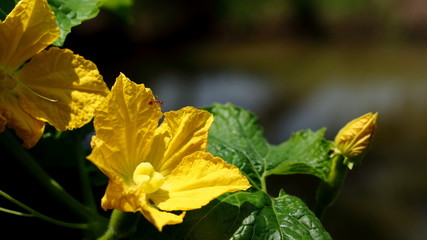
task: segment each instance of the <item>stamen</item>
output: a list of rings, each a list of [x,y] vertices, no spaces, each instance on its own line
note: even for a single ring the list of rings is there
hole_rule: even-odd
[[[135,183],[136,184],[146,193],[152,193],[156,191],[162,186],[164,182],[164,178],[163,175],[155,171],[155,170],[151,164],[147,162],[141,162],[136,168],[133,174],[133,179]]]

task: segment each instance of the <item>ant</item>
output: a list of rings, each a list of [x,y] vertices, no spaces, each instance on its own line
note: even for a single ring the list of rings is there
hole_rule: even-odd
[[[151,99],[148,103],[149,105],[153,105],[155,103],[159,104],[163,104],[163,101],[154,99],[152,101]]]

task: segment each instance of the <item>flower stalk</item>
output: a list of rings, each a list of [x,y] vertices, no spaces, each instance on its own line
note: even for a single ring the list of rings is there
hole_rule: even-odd
[[[335,155],[332,159],[330,173],[326,181],[322,181],[317,190],[316,201],[316,206],[314,211],[316,215],[321,220],[324,214],[324,213],[336,200],[341,188],[349,169],[344,163],[345,156],[340,155]]]
[[[315,213],[319,219],[321,219],[326,209],[332,205],[336,199],[347,174],[349,169],[351,170],[354,165],[360,164],[372,144],[373,137],[376,127],[376,122],[378,114],[368,113],[351,121],[342,128],[335,137],[333,152],[331,158],[330,172],[326,180],[322,181],[317,190]]]
[[[140,219],[141,215],[140,213],[135,213],[125,212],[115,209],[114,209],[110,217],[110,221],[107,230],[104,235],[97,239],[100,240],[113,240],[126,239],[136,232],[138,220]]]

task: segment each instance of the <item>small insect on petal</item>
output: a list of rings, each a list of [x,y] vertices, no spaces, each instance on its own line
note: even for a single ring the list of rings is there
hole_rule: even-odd
[[[159,100],[151,100],[147,103],[150,105],[153,105],[155,103],[159,104],[163,104],[163,101]]]
[[[160,100],[159,101],[157,96],[155,96],[155,98],[149,101],[148,104],[151,105],[155,104],[155,103],[159,104],[163,104],[164,102]],[[156,98],[158,99],[155,99]]]

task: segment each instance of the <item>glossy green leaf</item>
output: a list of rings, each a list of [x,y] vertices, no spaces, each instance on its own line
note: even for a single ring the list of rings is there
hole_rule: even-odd
[[[307,240],[316,239],[331,239],[330,235],[326,232],[321,223],[310,209],[306,206],[304,202],[297,197],[285,194],[282,190],[278,198],[272,198],[263,192],[259,191],[254,193],[237,193],[222,199],[223,202],[231,203],[235,201],[242,205],[250,203],[258,207],[244,218],[240,226],[229,239],[237,240],[256,239],[262,240],[266,239],[299,239]]]
[[[316,239],[320,240],[331,239],[330,235],[325,231],[321,223],[302,201],[298,198],[281,192],[280,197],[271,199],[269,204],[267,204],[262,208],[254,212],[245,219],[244,220],[241,226],[230,239],[237,240],[244,240],[255,239],[259,240],[276,239],[309,240]]]
[[[222,198],[223,202],[231,203],[236,200],[239,204],[246,203],[254,204],[257,208],[242,221],[241,227],[236,230],[230,239],[236,240],[257,239],[261,240],[268,239],[302,239],[306,240],[317,239],[331,239],[330,235],[326,232],[318,218],[314,214],[305,204],[304,202],[297,197],[288,195],[282,190],[278,198],[272,198],[264,192],[259,191],[254,193],[238,193],[232,197]]]
[[[279,197],[272,200],[272,209],[277,220],[277,222],[280,227],[281,239],[309,240],[314,239],[331,239],[331,236],[324,229],[320,221],[310,209],[306,206],[302,200],[294,196],[288,195],[281,191]]]
[[[245,194],[239,194],[234,198],[219,198],[226,202],[238,207],[243,202],[256,206],[257,210],[252,212],[242,221],[241,227],[236,230],[230,239],[330,239],[329,235],[323,228],[319,220],[299,198],[281,192],[279,197],[272,198],[266,194],[266,177],[273,174],[308,174],[313,175],[323,180],[328,177],[331,160],[329,154],[331,147],[331,142],[324,139],[325,128],[315,132],[308,130],[295,132],[290,139],[277,146],[269,144],[265,138],[257,117],[248,111],[230,104],[222,105],[216,104],[206,109],[214,114],[214,121],[209,136],[208,151],[215,155],[240,168],[253,185],[252,191]],[[239,195],[238,201],[232,201]],[[265,194],[261,197],[260,192]]]
[[[234,106],[230,104],[226,105],[216,104],[206,110],[214,114],[214,121],[209,134],[208,149],[213,155],[221,157],[228,162],[238,167],[249,179],[254,187],[258,189],[262,189],[262,185],[261,181],[266,170],[266,158],[269,154],[270,150],[270,146],[263,136],[263,132],[258,123],[258,118],[253,114],[243,109]]]
[[[60,37],[52,44],[56,46],[61,46],[63,45],[67,35],[71,32],[71,28],[76,26],[80,24],[84,21],[91,19],[98,15],[100,7],[102,0],[48,0],[49,3],[56,16],[58,26],[60,27],[61,33]]]
[[[214,122],[210,132],[208,151],[214,155],[221,157],[228,162],[240,168],[250,180],[256,189],[264,189],[263,183],[268,175],[277,174],[311,174],[321,179],[325,179],[329,172],[330,158],[328,153],[331,148],[331,143],[324,139],[325,128],[313,133],[311,130],[306,130],[295,133],[289,140],[277,146],[270,145],[264,137],[262,128],[259,125],[258,118],[253,114],[243,109],[230,104],[224,105],[217,104],[207,109],[214,114]]]
[[[267,175],[278,174],[310,174],[324,180],[328,176],[330,167],[330,157],[328,153],[332,147],[331,142],[324,139],[325,127],[316,132],[312,132],[311,130],[300,131],[293,134],[289,140],[278,146],[271,146],[271,151],[266,162],[267,164]]]

